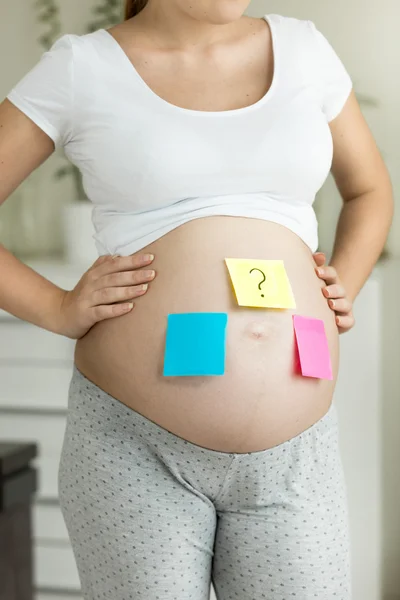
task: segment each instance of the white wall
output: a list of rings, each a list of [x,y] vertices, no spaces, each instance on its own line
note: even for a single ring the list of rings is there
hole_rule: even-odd
[[[381,566],[383,553],[382,522],[383,505],[382,498],[382,435],[381,390],[382,382],[381,359],[382,287],[379,268],[367,282],[354,304],[357,317],[357,327],[340,338],[341,363],[335,395],[335,400],[339,414],[340,446],[347,485],[352,553],[353,600],[381,600],[383,575]]]
[[[382,337],[382,418],[383,427],[382,434],[382,472],[381,476],[383,501],[383,576],[385,600],[400,600],[400,445],[400,320],[399,315],[400,279],[400,260],[396,259],[386,263],[383,267],[381,274],[382,284],[382,296],[384,301]]]

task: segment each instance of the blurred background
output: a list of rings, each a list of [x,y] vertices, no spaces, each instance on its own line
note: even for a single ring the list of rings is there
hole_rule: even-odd
[[[396,210],[393,226],[385,251],[356,302],[355,311],[357,325],[353,331],[341,337],[341,369],[336,393],[341,429],[341,448],[348,488],[353,550],[353,576],[354,600],[400,600],[400,368],[400,311],[398,307],[400,284],[400,215]],[[71,341],[35,328],[0,311],[0,441],[35,441],[39,455],[32,461],[38,476],[36,493],[32,495],[32,544],[34,599],[39,600],[59,600],[80,597],[79,583],[74,560],[57,501],[57,469],[65,423],[67,391],[71,370],[73,345]],[[247,13],[252,16],[274,13],[312,20],[330,41],[349,71],[364,114],[379,146],[393,181],[396,205],[399,201],[400,166],[400,38],[398,32],[400,5],[397,0],[337,0],[333,3],[322,0],[252,0]],[[58,150],[18,188],[0,209],[0,242],[19,258],[62,287],[71,289],[96,257],[90,218],[91,206],[82,189],[79,173]],[[0,0],[0,99],[4,98],[18,80],[39,60],[40,56],[63,33],[83,34],[119,22],[122,14],[122,0]],[[341,199],[330,176],[317,196],[315,207],[319,221],[320,248],[330,256]],[[0,514],[0,600],[28,600],[29,595],[15,596],[2,585],[2,566],[11,537],[6,539]]]

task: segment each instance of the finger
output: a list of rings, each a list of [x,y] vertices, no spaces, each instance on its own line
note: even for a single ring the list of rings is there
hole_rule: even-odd
[[[96,263],[100,263],[110,259],[110,255],[108,254],[103,254],[105,255],[100,255],[95,262]]]
[[[148,288],[148,284],[143,284],[138,286],[118,287],[102,288],[94,291],[91,298],[91,305],[94,306],[124,301],[144,295]]]
[[[93,269],[93,275],[98,278],[111,273],[136,269],[149,265],[154,259],[154,255],[148,254],[138,254],[136,255],[111,257],[100,264]]]
[[[326,258],[325,254],[321,252],[318,252],[313,255],[314,260],[317,265],[318,266],[322,266],[325,264]]]
[[[134,303],[126,303],[107,305],[102,305],[96,306],[90,309],[92,318],[94,323],[107,319],[123,315],[128,313],[134,308]]]
[[[345,313],[347,313],[351,312],[352,308],[352,303],[346,298],[340,298],[334,300],[330,299],[328,302],[330,308],[336,312]]]
[[[141,284],[153,280],[155,276],[155,270],[133,270],[131,271],[125,271],[108,274],[101,277],[95,281],[94,286],[95,289],[114,287],[123,287]]]
[[[331,266],[327,265],[325,266],[316,268],[316,271],[319,277],[325,280],[328,285],[332,284],[337,282],[338,278],[338,276],[335,268]]]
[[[106,255],[100,255],[92,265],[86,272],[85,275],[87,280],[91,281],[95,281],[98,277],[98,273],[99,273],[98,267],[105,263],[106,262],[111,262],[114,258],[113,256],[109,254],[104,254]]]
[[[93,270],[94,269],[110,258],[109,255],[100,255],[93,263],[89,269],[89,271]]]
[[[353,315],[336,315],[336,323],[339,328],[346,330],[350,329],[354,326],[355,322]]]
[[[334,299],[339,298],[343,298],[347,295],[343,287],[339,284],[332,284],[334,285],[325,286],[327,287],[321,289],[323,293],[326,298],[332,298]]]

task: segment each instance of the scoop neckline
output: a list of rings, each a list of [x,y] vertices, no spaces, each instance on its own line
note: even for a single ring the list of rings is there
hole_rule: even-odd
[[[123,56],[124,61],[128,63],[128,66],[133,74],[140,84],[153,99],[167,108],[177,112],[200,116],[219,117],[243,114],[255,110],[267,102],[273,94],[277,84],[279,59],[277,51],[277,45],[276,32],[270,15],[264,15],[260,18],[265,21],[269,27],[271,35],[273,62],[273,74],[271,84],[264,96],[254,103],[250,105],[240,108],[217,111],[205,111],[181,107],[166,100],[157,94],[146,82],[139,73],[134,65],[121,45],[111,33],[103,27],[96,31],[106,34],[106,36]]]

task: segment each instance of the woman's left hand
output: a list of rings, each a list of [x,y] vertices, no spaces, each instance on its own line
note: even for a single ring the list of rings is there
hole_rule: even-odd
[[[327,285],[322,289],[323,295],[327,298],[329,307],[334,311],[337,326],[340,334],[348,331],[354,326],[355,322],[352,310],[352,302],[346,297],[346,293],[341,283],[335,268],[333,266],[325,265],[325,257],[324,253],[318,252],[312,255],[317,265],[316,270],[317,276],[324,280]]]

